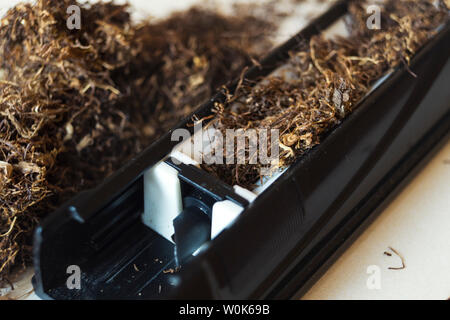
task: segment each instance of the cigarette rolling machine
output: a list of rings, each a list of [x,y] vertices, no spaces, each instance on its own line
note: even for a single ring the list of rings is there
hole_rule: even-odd
[[[284,299],[299,296],[305,292],[378,212],[382,204],[392,196],[411,171],[442,141],[447,139],[450,126],[450,23],[439,27],[438,32],[414,57],[408,67],[400,65],[375,85],[359,104],[357,109],[327,135],[323,141],[255,191],[228,185],[197,166],[194,161],[177,150],[178,141],[172,141],[172,130],[183,128],[192,131],[189,117],[164,135],[95,189],[83,192],[50,215],[36,230],[34,242],[34,289],[40,297],[48,299]],[[247,70],[245,78],[258,79],[271,73],[289,59],[288,52],[295,49],[301,40],[307,40],[326,29],[347,13],[347,1],[338,1],[326,12],[291,39],[268,54],[261,64]],[[200,119],[211,115],[214,102],[225,100],[225,94],[220,92],[196,111],[195,116]],[[69,266],[78,266],[81,275],[79,288],[67,286]],[[232,93],[240,83],[237,79],[227,87]]]

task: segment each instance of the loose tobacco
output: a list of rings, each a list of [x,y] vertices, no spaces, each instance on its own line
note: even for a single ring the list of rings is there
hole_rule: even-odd
[[[181,118],[188,115],[201,100],[210,95],[212,91],[238,75],[244,66],[250,64],[271,46],[270,35],[275,29],[275,25],[243,12],[228,17],[214,11],[195,8],[156,22],[132,23],[127,6],[106,2],[85,6],[80,4],[82,21],[81,30],[70,30],[66,27],[67,7],[77,3],[70,0],[39,0],[34,4],[20,4],[8,11],[0,23],[0,282],[8,276],[13,266],[22,266],[30,261],[31,235],[39,220],[79,191],[95,186],[149,144]]]
[[[407,66],[414,55],[436,32],[436,28],[447,21],[449,16],[445,1],[439,1],[437,7],[432,0],[385,0],[383,4],[381,14],[381,30],[371,30],[366,27],[367,16],[365,1],[353,1],[349,7],[349,15],[346,20],[349,33],[347,38],[326,39],[324,35],[315,36],[308,42],[301,43],[299,50],[292,52],[290,60],[277,74],[266,78],[254,87],[245,81],[224,103],[216,103],[215,111],[216,115],[210,125],[222,131],[225,137],[226,129],[245,129],[255,129],[259,135],[262,129],[279,129],[280,168],[285,168],[310,149],[319,144],[328,132],[337,125],[358,106],[358,102],[367,94],[373,84],[390,70],[401,64]],[[260,174],[261,164],[247,164],[225,164],[203,165],[204,169],[212,173],[229,184],[252,188],[261,178]],[[229,152],[238,153],[237,147]],[[225,147],[222,154],[228,155]],[[269,142],[268,149],[272,148]]]

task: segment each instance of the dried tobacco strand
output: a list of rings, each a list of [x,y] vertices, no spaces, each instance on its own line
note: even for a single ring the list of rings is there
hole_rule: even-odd
[[[390,267],[387,269],[392,270],[402,270],[406,268],[405,260],[401,254],[398,251],[391,247],[388,248],[401,259],[402,266],[400,267]]]
[[[270,36],[275,29],[274,25],[244,12],[227,17],[209,10],[195,9],[175,14],[164,20],[136,25],[131,22],[127,6],[108,3],[98,3],[87,6],[80,5],[82,18],[82,30],[69,30],[66,26],[66,8],[76,2],[68,0],[40,0],[33,4],[20,4],[8,11],[0,24],[0,282],[7,277],[12,267],[28,263],[31,249],[30,237],[39,220],[77,192],[94,186],[140,151],[181,117],[188,115],[199,101],[210,95],[213,90],[239,74],[242,68],[256,59],[271,45]]]
[[[357,107],[360,100],[370,89],[371,85],[390,70],[401,64],[408,65],[413,56],[435,33],[437,27],[449,19],[448,9],[442,0],[436,6],[432,0],[385,0],[381,13],[381,30],[371,30],[366,27],[367,15],[364,0],[350,3],[347,24],[350,34],[349,38],[326,39],[323,35],[315,36],[307,43],[300,44],[300,49],[292,53],[289,61],[277,74],[269,77],[253,87],[244,81],[238,90],[223,103],[217,103],[215,111],[216,115],[211,123],[225,135],[227,129],[253,129],[259,133],[264,129],[279,129],[280,162],[279,167],[283,168],[289,165],[310,149],[321,142],[325,135]],[[246,164],[225,164],[203,165],[204,169],[210,172],[229,184],[252,188],[260,178],[261,164],[250,164],[247,160]],[[225,147],[222,154],[228,154]]]

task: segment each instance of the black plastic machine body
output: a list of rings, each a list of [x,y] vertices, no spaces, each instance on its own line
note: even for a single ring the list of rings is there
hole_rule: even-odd
[[[40,297],[52,299],[193,299],[202,298],[225,299],[281,299],[290,298],[305,291],[368,220],[376,214],[376,210],[420,161],[443,139],[447,139],[450,126],[450,24],[446,23],[411,61],[410,70],[402,65],[391,73],[361,101],[359,107],[326,137],[323,142],[295,162],[265,190],[251,201],[240,195],[234,189],[192,165],[174,163],[168,155],[177,143],[171,140],[171,130],[97,188],[80,194],[48,217],[36,231],[34,243],[35,290]],[[146,174],[160,163],[175,170],[181,196],[180,210],[170,223],[157,232],[148,225],[156,222],[151,219],[145,223],[143,213],[158,207],[157,203],[148,210],[146,203]],[[346,1],[339,1],[301,32],[267,56],[259,66],[249,69],[245,77],[252,80],[267,75],[288,60],[288,52],[296,48],[300,39],[306,40],[324,30],[347,11]],[[212,209],[217,202],[229,202],[242,209],[237,218],[213,238],[211,234]],[[81,271],[81,284],[79,290],[67,287],[67,267],[78,265]],[[219,93],[195,113],[199,119],[210,114],[215,101],[224,100],[223,94]],[[186,119],[174,128],[188,128]],[[228,87],[232,91],[238,85],[236,81]],[[155,219],[164,212],[152,212]]]

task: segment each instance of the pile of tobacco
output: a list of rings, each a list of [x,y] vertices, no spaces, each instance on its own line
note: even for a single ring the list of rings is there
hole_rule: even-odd
[[[77,4],[81,9],[81,30],[67,28],[67,8],[75,2],[71,0],[39,0],[34,4],[20,4],[7,12],[0,22],[0,280],[7,281],[13,267],[19,267],[29,263],[32,233],[40,219],[79,191],[95,186],[147,146],[176,122],[189,114],[198,103],[210,96],[213,91],[241,73],[244,66],[251,64],[271,47],[271,36],[276,26],[248,12],[237,12],[229,16],[210,10],[195,8],[175,14],[164,20],[136,24],[131,22],[127,5],[116,5],[109,2],[88,5]]]
[[[224,103],[216,103],[215,117],[210,124],[224,133],[228,129],[242,129],[243,134],[250,129],[255,129],[258,135],[262,134],[262,129],[279,129],[279,137],[280,161],[274,170],[286,167],[307,151],[320,143],[327,133],[338,124],[358,106],[358,102],[367,94],[375,81],[397,66],[404,65],[414,77],[408,66],[412,57],[436,32],[436,28],[449,20],[448,2],[425,0],[385,0],[381,8],[381,29],[370,29],[365,25],[369,16],[366,12],[366,2],[356,1],[351,3],[346,21],[349,36],[329,40],[322,35],[313,37],[310,41],[302,43],[299,49],[291,53],[291,58],[282,71],[268,77],[253,87],[251,82],[243,81],[234,94],[230,94]],[[224,164],[204,165],[204,169],[214,174],[230,185],[240,185],[251,189],[262,177],[259,172],[263,164],[250,164],[251,156],[247,155],[245,164],[228,164],[223,160]],[[220,154],[237,154],[243,150],[226,150],[226,145]],[[246,154],[251,151],[247,142]],[[269,142],[267,154],[270,154],[271,147]]]

